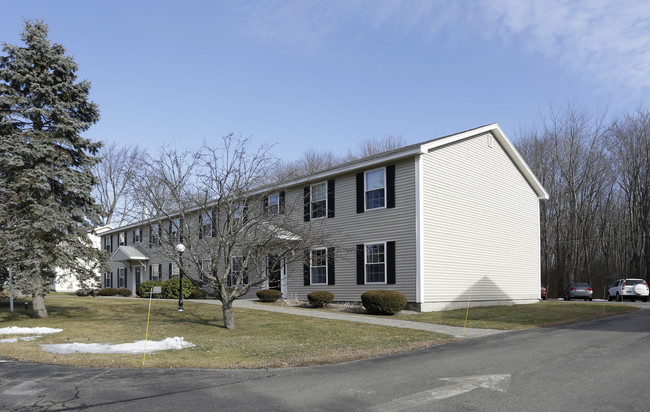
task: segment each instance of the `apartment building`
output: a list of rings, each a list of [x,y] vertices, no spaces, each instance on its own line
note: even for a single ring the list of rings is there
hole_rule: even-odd
[[[330,236],[326,245],[302,247],[300,240],[291,241],[296,253],[305,258],[299,260],[274,262],[272,255],[267,262],[269,281],[259,287],[278,288],[286,296],[305,298],[310,291],[325,290],[333,292],[337,301],[359,301],[362,293],[372,289],[388,289],[400,291],[408,297],[410,308],[423,311],[443,310],[474,305],[530,303],[540,299],[540,237],[539,200],[548,199],[548,194],[498,125],[491,124],[351,162],[283,184],[273,193],[264,193],[255,206],[243,205],[241,213],[248,207],[261,207],[272,216],[292,212],[296,220],[306,225],[315,223]],[[103,274],[104,287],[124,287],[133,290],[144,280],[164,280],[179,274],[178,265],[158,247],[161,238],[173,239],[182,223],[171,217],[168,222],[145,220],[101,233],[101,245],[110,255],[110,270]],[[209,236],[215,218],[200,212],[193,220],[199,229],[187,236]],[[236,274],[243,270],[241,257],[233,257],[228,270]],[[189,276],[197,276],[196,270],[189,267]],[[300,214],[292,206],[301,205]],[[288,243],[292,234],[285,235]]]

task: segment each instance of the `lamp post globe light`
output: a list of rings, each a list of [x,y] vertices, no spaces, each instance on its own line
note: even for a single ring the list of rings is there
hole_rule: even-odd
[[[181,243],[178,243],[175,248],[179,255],[179,261],[180,265],[179,270],[179,302],[178,312],[184,312],[183,305],[183,277],[184,273],[182,256],[185,250],[185,246]]]

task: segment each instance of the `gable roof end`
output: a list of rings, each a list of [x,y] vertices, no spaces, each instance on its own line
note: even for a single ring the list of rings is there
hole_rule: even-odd
[[[497,123],[496,123],[433,140],[422,144],[420,147],[422,153],[426,153],[439,147],[462,140],[487,133],[491,133],[504,149],[515,165],[537,195],[540,200],[545,200],[549,199],[549,194],[543,187],[530,168]]]

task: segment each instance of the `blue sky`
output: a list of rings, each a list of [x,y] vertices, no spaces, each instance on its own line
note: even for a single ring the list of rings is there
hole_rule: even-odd
[[[563,106],[570,102],[589,109],[606,105],[611,115],[627,112],[646,102],[650,91],[650,1],[609,1],[517,0],[471,1],[361,0],[213,1],[76,1],[4,1],[0,18],[0,42],[19,44],[24,19],[43,19],[50,27],[50,40],[63,44],[79,65],[79,77],[92,81],[91,99],[100,105],[101,121],[86,134],[95,140],[139,145],[151,151],[164,143],[180,148],[213,141],[230,132],[251,137],[255,144],[274,143],[276,154],[290,161],[311,148],[344,154],[361,140],[392,134],[414,143],[495,122],[513,139],[521,127],[534,123],[552,105]]]

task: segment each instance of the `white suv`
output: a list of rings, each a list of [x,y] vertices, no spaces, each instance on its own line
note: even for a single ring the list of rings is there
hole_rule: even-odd
[[[619,279],[608,287],[607,300],[610,301],[615,297],[617,301],[628,300],[634,301],[636,299],[640,299],[644,302],[648,302],[649,290],[646,280],[638,279]]]

